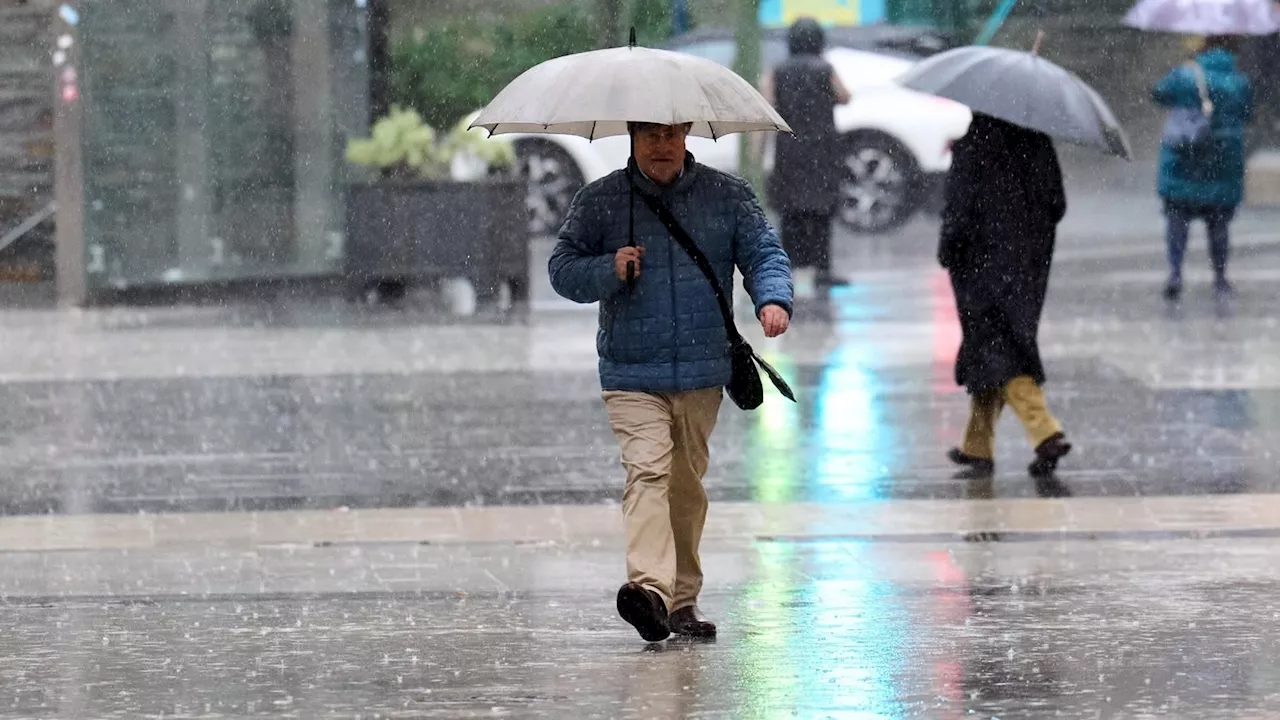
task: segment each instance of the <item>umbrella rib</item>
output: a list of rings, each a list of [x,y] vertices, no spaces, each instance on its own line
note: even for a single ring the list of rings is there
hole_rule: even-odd
[[[709,95],[701,77],[697,77],[697,86],[702,96],[703,102],[707,101]],[[718,141],[717,132],[713,121],[708,120],[707,123],[711,138],[714,142]]]
[[[1023,93],[1023,118],[1031,118],[1035,105],[1035,97],[1033,93]],[[1038,55],[1031,54],[1024,59],[1028,59],[1032,67],[1031,76],[1038,76],[1039,63],[1040,61]]]
[[[1077,78],[1077,82],[1085,89],[1084,95],[1100,127],[1103,131],[1103,138],[1107,145],[1125,160],[1131,160],[1132,151],[1122,128],[1111,113],[1110,109],[1105,107],[1105,101],[1082,80]]]

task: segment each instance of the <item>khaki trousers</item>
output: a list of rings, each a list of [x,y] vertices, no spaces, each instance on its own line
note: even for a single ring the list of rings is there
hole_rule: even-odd
[[[716,424],[723,394],[720,387],[675,394],[610,391],[603,394],[612,430],[619,441],[623,466],[627,476],[622,505],[627,539],[627,581],[638,583],[660,594],[671,612],[697,603],[703,580],[698,551],[709,503],[702,482],[709,463],[708,440]]]
[[[1030,376],[1020,376],[1008,382],[1003,388],[974,394],[971,401],[971,412],[962,449],[965,454],[984,459],[994,458],[996,424],[1006,403],[1011,407],[1023,425],[1033,446],[1037,447],[1046,440],[1062,431],[1061,425],[1048,409],[1043,392]]]

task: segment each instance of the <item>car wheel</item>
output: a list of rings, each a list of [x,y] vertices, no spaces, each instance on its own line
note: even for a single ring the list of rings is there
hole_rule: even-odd
[[[862,135],[851,138],[845,158],[840,190],[839,219],[853,231],[865,233],[885,233],[901,227],[918,208],[920,171],[910,153],[897,141],[882,135]]]
[[[530,233],[536,236],[545,236],[557,233],[575,195],[585,183],[583,175],[573,158],[565,151],[553,143],[542,140],[521,139],[516,141],[515,148],[517,159],[515,171],[518,177],[527,183],[526,204],[528,211]]]

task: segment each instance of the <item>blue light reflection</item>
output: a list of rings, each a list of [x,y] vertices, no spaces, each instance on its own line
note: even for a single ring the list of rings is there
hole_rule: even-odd
[[[883,481],[888,475],[894,438],[886,420],[879,391],[883,382],[871,368],[866,349],[843,346],[830,354],[817,389],[813,450],[817,456],[811,499],[815,501],[836,501],[851,502],[873,500],[883,494]]]

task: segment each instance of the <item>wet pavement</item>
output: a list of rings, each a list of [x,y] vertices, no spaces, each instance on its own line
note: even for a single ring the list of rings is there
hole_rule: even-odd
[[[539,271],[532,307],[456,318],[432,298],[413,297],[401,307],[366,309],[332,300],[284,297],[273,303],[105,310],[82,313],[10,312],[0,321],[10,342],[0,350],[3,457],[0,461],[0,507],[11,514],[608,502],[618,497],[617,453],[601,409],[595,372],[594,312],[554,297]],[[1058,476],[1074,495],[1097,496],[1275,492],[1280,477],[1280,370],[1272,360],[1280,354],[1280,238],[1267,229],[1280,213],[1245,213],[1236,225],[1234,277],[1240,295],[1224,304],[1209,293],[1203,241],[1193,243],[1186,300],[1171,308],[1158,297],[1163,270],[1160,240],[1149,219],[1122,214],[1086,196],[1064,227],[1041,338],[1050,374],[1049,399],[1078,446]],[[707,484],[714,500],[857,502],[878,499],[955,498],[964,490],[941,454],[962,432],[968,399],[952,383],[952,359],[959,340],[947,277],[933,265],[934,227],[923,219],[893,237],[841,237],[837,267],[856,281],[851,287],[799,302],[794,330],[775,342],[755,336],[757,347],[790,377],[802,401],[792,405],[773,394],[760,412],[723,411]],[[999,446],[1000,493],[1033,497],[1038,490],[1024,476],[1031,453],[1012,418],[1004,419]],[[540,270],[550,243],[540,242],[534,268]]]
[[[886,541],[797,536],[783,539],[708,537],[703,558],[711,573],[701,604],[722,626],[716,641],[645,644],[612,614],[612,588],[596,580],[618,574],[623,547],[615,541],[432,544],[412,540],[229,547],[167,546],[148,552],[80,551],[2,556],[7,600],[0,622],[4,682],[0,717],[362,717],[805,718],[1006,717],[1269,717],[1279,700],[1276,539],[1091,539],[1075,534],[1054,541],[964,542],[902,536]],[[60,593],[26,595],[44,576]],[[917,515],[955,515],[956,508],[934,507]],[[993,518],[969,520],[993,528]]]
[[[0,426],[11,447],[0,461],[0,507],[8,513],[77,513],[609,502],[618,498],[616,447],[604,423],[594,379],[587,373],[525,372],[334,376],[298,378],[217,378],[10,384],[0,388],[0,402],[10,409]],[[800,387],[798,406],[773,399],[758,413],[725,412],[712,444],[715,462],[706,482],[713,500],[863,502],[877,499],[962,498],[965,487],[941,454],[963,431],[968,397],[949,388],[941,366],[869,368],[838,357],[827,368],[784,366]],[[1280,389],[1153,389],[1094,359],[1052,362],[1051,400],[1079,447],[1058,475],[1075,495],[1172,495],[1280,491],[1280,425]],[[1024,471],[1032,453],[1011,419],[1002,426],[999,462],[1001,494],[1032,497],[1036,492]]]
[[[533,303],[459,318],[431,296],[414,296],[397,308],[360,308],[324,298],[283,295],[268,303],[0,313],[0,443],[0,717],[844,717],[1266,717],[1280,710],[1275,554],[1280,536],[1280,239],[1277,212],[1245,211],[1235,226],[1234,300],[1210,296],[1203,234],[1193,235],[1186,299],[1172,308],[1158,298],[1164,271],[1156,204],[1140,196],[1075,195],[1062,233],[1042,337],[1050,401],[1078,447],[1053,480],[1034,482],[1024,472],[1031,452],[1011,417],[1001,424],[997,476],[988,484],[958,479],[941,454],[962,432],[967,399],[950,380],[958,333],[946,277],[932,264],[935,229],[926,218],[889,237],[840,237],[836,264],[855,284],[800,303],[792,333],[756,346],[794,381],[801,403],[773,398],[753,414],[726,406],[713,442],[704,608],[723,624],[717,643],[646,646],[612,614],[612,594],[623,575],[617,511],[621,474],[594,378],[594,311],[555,299],[542,277],[548,242],[536,243]]]

